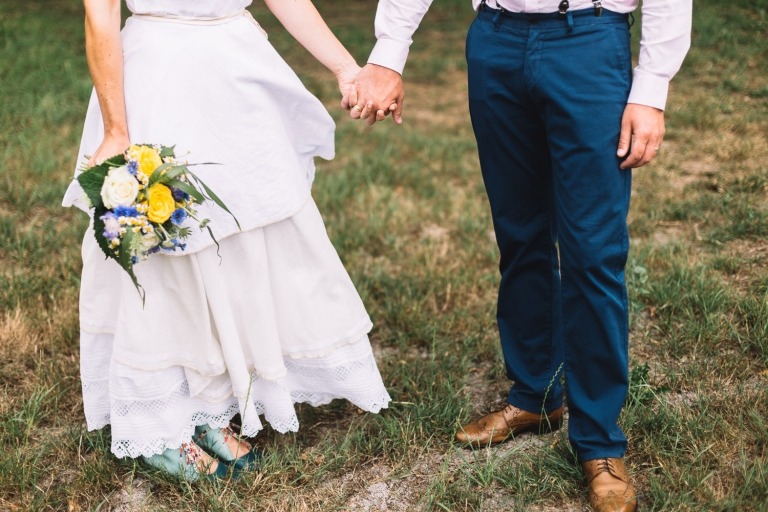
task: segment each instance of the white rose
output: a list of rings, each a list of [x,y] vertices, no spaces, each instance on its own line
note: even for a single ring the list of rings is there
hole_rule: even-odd
[[[130,206],[134,204],[139,191],[139,184],[135,177],[129,172],[125,166],[111,169],[105,179],[101,192],[102,199],[106,208],[112,209],[118,206]]]
[[[160,239],[158,235],[154,233],[148,233],[141,236],[139,240],[139,249],[142,254],[147,252],[155,247],[160,243]]]

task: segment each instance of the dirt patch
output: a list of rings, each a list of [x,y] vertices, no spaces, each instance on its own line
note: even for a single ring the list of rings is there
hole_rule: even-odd
[[[661,221],[656,224],[657,228],[653,233],[651,239],[653,244],[658,247],[664,246],[669,244],[689,242],[698,238],[698,231],[697,226],[682,222]]]
[[[493,448],[470,451],[457,447],[448,447],[447,452],[427,451],[410,464],[404,476],[397,476],[402,472],[383,464],[370,467],[363,471],[343,476],[338,482],[329,485],[347,487],[360,484],[361,489],[352,495],[343,510],[347,512],[410,512],[423,507],[431,486],[448,475],[459,474],[495,459],[500,464],[512,463],[521,454],[532,454],[559,441],[558,434],[542,435],[524,434],[513,440]],[[490,485],[483,492],[483,511],[509,510],[514,507],[517,498],[502,487]],[[584,503],[572,502],[554,507],[550,506],[530,507],[531,512],[578,511],[587,510]]]
[[[132,478],[125,481],[123,487],[114,493],[109,498],[108,510],[112,512],[136,512],[154,510],[148,502],[150,495],[150,486],[149,482],[141,478]]]
[[[362,490],[354,494],[342,510],[350,512],[379,512],[404,511],[409,509],[413,501],[410,496],[404,497],[395,495],[393,487],[395,482],[392,478],[392,470],[387,466],[374,466],[354,480],[360,481]]]
[[[430,127],[439,126],[450,130],[470,128],[469,113],[466,86],[443,89],[440,94],[436,94],[433,88],[429,86],[415,85],[408,89],[408,95],[404,111],[404,118],[412,121],[420,127]],[[445,78],[448,83],[461,83],[466,84],[466,72],[455,71]]]
[[[716,176],[720,168],[719,162],[715,159],[713,155],[707,155],[699,160],[684,160],[680,162],[680,171],[673,174],[673,179],[669,181],[673,185],[680,191],[684,190],[688,186],[699,181],[711,179]]]

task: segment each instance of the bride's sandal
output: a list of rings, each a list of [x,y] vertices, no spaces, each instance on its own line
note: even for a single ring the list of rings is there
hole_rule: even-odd
[[[258,452],[247,443],[240,438],[230,427],[218,428],[213,428],[206,424],[196,427],[196,443],[214,455],[222,462],[227,465],[232,465],[237,470],[252,470],[256,468],[259,456]]]
[[[142,458],[145,463],[154,468],[176,477],[191,481],[195,481],[202,477],[211,479],[222,478],[226,477],[229,466],[211,458],[195,443],[183,443],[178,449],[167,449],[163,452],[149,457],[143,456]],[[233,473],[233,479],[238,476],[237,467]]]

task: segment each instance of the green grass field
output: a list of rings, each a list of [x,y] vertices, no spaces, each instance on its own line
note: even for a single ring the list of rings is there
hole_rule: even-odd
[[[86,432],[80,396],[77,306],[81,240],[86,224],[85,214],[58,206],[73,170],[90,83],[83,52],[82,5],[76,0],[3,0],[0,13],[0,511],[239,511],[501,511],[586,511],[586,491],[564,434],[524,435],[497,448],[469,452],[450,444],[456,425],[499,404],[507,390],[495,326],[496,250],[467,110],[463,39],[472,15],[468,0],[437,0],[417,35],[407,69],[406,125],[380,124],[371,129],[340,112],[334,78],[297,45],[259,4],[252,9],[279,50],[338,120],[336,160],[320,163],[314,194],[332,237],[376,324],[372,337],[382,373],[395,402],[380,415],[363,414],[342,401],[317,409],[299,406],[302,429],[294,436],[265,431],[255,440],[266,454],[261,470],[237,481],[184,485],[109,453],[109,431]],[[693,47],[670,92],[665,146],[656,162],[635,172],[628,276],[631,298],[631,391],[621,422],[631,441],[627,459],[646,511],[768,511],[768,104],[768,4],[763,0],[696,0]],[[316,2],[337,34],[362,63],[372,45],[375,2]]]

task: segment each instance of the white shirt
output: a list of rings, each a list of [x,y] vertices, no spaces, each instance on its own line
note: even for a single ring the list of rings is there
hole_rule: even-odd
[[[689,48],[692,20],[692,0],[644,0],[642,7],[642,33],[638,65],[634,71],[633,82],[628,102],[664,109],[668,92],[669,82],[679,69]],[[367,62],[387,67],[401,73],[405,65],[413,35],[433,0],[379,0],[375,23],[377,42]],[[560,0],[488,0],[488,5],[493,8],[500,7],[512,12],[542,13],[557,12]],[[615,12],[626,13],[633,11],[638,7],[639,0],[603,0],[602,4],[604,8]],[[592,0],[570,0],[570,11],[593,7]],[[476,10],[482,0],[471,0]]]

